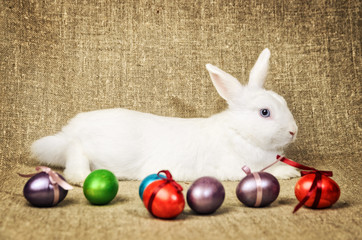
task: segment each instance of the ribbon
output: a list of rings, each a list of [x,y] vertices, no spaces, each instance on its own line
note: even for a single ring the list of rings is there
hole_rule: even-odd
[[[301,171],[301,176],[304,176],[310,174],[315,174],[315,177],[309,190],[307,194],[299,203],[294,209],[293,213],[294,213],[306,203],[311,196],[314,191],[316,192],[315,195],[316,193],[315,199],[312,205],[312,208],[316,208],[318,205],[321,197],[322,191],[322,176],[332,177],[334,172],[330,171],[321,171],[298,163],[286,158],[282,156],[277,155],[277,161],[280,161],[285,163],[291,166],[306,171]]]
[[[254,206],[255,207],[259,207],[261,205],[263,193],[262,188],[262,183],[261,178],[259,174],[254,172],[253,174],[248,166],[244,166],[243,165],[242,170],[248,175],[252,174],[254,177],[256,184],[256,200]],[[264,171],[266,169],[265,167]]]
[[[182,186],[177,183],[172,177],[171,173],[167,170],[160,170],[157,175],[163,180],[163,183],[162,183],[154,189],[149,200],[147,209],[154,217],[158,217],[154,215],[152,209],[153,202],[157,194],[162,188],[168,184],[170,184],[178,191],[176,192],[180,192],[183,190]],[[167,176],[165,176],[159,174],[163,173]]]
[[[51,184],[53,185],[54,191],[54,195],[53,206],[57,204],[59,200],[59,186],[66,190],[70,190],[74,188],[73,187],[65,181],[55,172],[50,168],[48,167],[42,166],[38,166],[34,169],[36,169],[37,173],[29,174],[22,174],[18,173],[19,176],[23,177],[28,178],[32,177],[36,175],[40,172],[44,172],[49,175],[49,179]]]
[[[256,182],[256,186],[257,190],[256,200],[254,205],[255,207],[259,207],[261,205],[263,193],[262,188],[262,183],[260,175],[257,173],[252,173]]]

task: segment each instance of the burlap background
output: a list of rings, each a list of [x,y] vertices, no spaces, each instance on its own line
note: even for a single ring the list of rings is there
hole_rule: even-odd
[[[230,1],[204,0],[196,1],[138,0],[114,1],[110,0],[88,1],[63,0],[59,1],[12,1],[0,0],[0,196],[1,202],[0,235],[1,239],[57,237],[61,239],[76,237],[141,238],[167,238],[214,239],[248,237],[255,239],[298,239],[304,237],[332,239],[356,239],[361,236],[360,127],[360,67],[361,63],[360,20],[360,1],[310,1],[298,0]],[[261,50],[268,46],[272,53],[270,73],[266,86],[285,96],[299,126],[298,140],[288,149],[288,157],[315,167],[332,170],[342,190],[342,196],[335,208],[323,211],[301,210],[297,216],[290,213],[296,201],[292,190],[296,180],[282,181],[281,200],[268,209],[248,209],[239,204],[234,196],[235,183],[226,181],[227,198],[219,214],[208,217],[196,217],[187,208],[178,221],[166,222],[151,219],[137,197],[138,182],[122,182],[118,199],[115,204],[100,209],[87,205],[79,188],[73,191],[60,207],[49,209],[34,209],[27,205],[21,193],[25,181],[14,174],[19,171],[31,172],[37,162],[29,156],[29,145],[37,138],[57,132],[75,113],[103,108],[122,107],[168,116],[189,117],[208,116],[225,108],[225,104],[213,87],[205,68],[205,63],[212,63],[237,77],[242,83],[246,83],[249,71]]]

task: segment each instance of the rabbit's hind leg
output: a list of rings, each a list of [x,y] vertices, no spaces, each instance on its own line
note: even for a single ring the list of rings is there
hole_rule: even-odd
[[[66,161],[64,173],[66,180],[74,185],[83,186],[84,179],[91,173],[89,160],[83,152],[82,146],[78,143],[77,142],[73,142],[68,145],[66,152]]]

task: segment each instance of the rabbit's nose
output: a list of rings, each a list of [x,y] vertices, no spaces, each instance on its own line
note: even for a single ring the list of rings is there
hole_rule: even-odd
[[[289,132],[292,137],[295,138],[297,134],[298,130],[298,128],[296,124],[294,124],[289,128]]]

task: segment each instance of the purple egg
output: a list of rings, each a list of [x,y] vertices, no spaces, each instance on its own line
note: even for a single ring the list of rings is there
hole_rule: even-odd
[[[251,173],[241,180],[236,189],[236,194],[239,200],[247,206],[252,207],[263,207],[268,205],[275,201],[279,194],[280,186],[278,180],[272,175],[266,172],[259,172],[255,173]]]
[[[57,185],[59,193],[58,198],[56,193],[54,195],[54,185],[50,182],[49,175],[44,172],[40,172],[29,179],[25,185],[23,191],[24,197],[33,205],[39,207],[50,207],[54,206],[60,202],[67,196],[68,190],[64,190],[61,186]],[[59,174],[58,174],[61,179],[66,180]],[[56,197],[56,199],[53,198]]]
[[[191,209],[197,213],[202,214],[210,214],[216,211],[222,204],[224,200],[225,196],[225,191],[223,186],[220,181],[213,177],[201,177],[194,182],[190,187],[187,192],[187,202]]]

